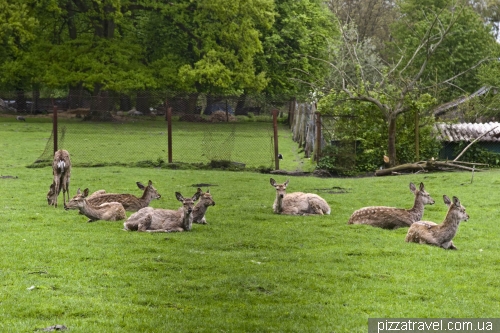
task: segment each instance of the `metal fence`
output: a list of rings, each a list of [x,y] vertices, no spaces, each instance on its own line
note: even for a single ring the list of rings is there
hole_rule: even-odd
[[[229,168],[259,168],[274,169],[276,164],[274,145],[273,110],[278,110],[281,116],[287,117],[291,103],[285,99],[270,98],[264,95],[244,96],[219,96],[151,91],[141,91],[123,94],[108,92],[93,96],[80,89],[63,96],[43,98],[43,94],[12,92],[0,93],[1,102],[0,107],[4,112],[43,118],[46,113],[53,118],[54,128],[45,148],[32,166],[44,166],[51,162],[54,149],[67,149],[71,154],[73,166],[125,165],[144,165],[176,167],[180,164]],[[171,139],[168,132],[167,109],[171,110]],[[169,156],[169,140],[172,147],[172,156]]]

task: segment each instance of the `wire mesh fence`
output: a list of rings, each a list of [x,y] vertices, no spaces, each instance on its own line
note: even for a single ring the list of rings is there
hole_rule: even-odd
[[[275,153],[273,147],[273,133],[272,110],[277,110],[284,115],[288,112],[289,104],[287,100],[270,99],[265,96],[210,96],[198,94],[186,94],[142,91],[127,94],[103,93],[95,97],[83,91],[73,92],[57,98],[43,98],[34,94],[22,94],[18,92],[0,93],[3,102],[0,106],[4,112],[42,117],[46,114],[55,118],[54,127],[57,131],[52,133],[44,149],[31,167],[50,165],[55,148],[69,150],[74,166],[130,165],[139,166],[164,166],[175,167],[180,164],[204,165],[228,168],[259,168],[274,169]],[[167,109],[172,110],[171,155],[173,163],[169,163]]]

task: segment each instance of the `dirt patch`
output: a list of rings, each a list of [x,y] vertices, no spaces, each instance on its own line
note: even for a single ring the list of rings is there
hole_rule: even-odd
[[[190,186],[195,187],[208,187],[217,186],[219,185],[206,183],[201,183],[199,184],[193,184]]]
[[[349,193],[352,189],[343,188],[341,187],[331,187],[333,188],[329,188],[315,189],[315,191],[320,192],[324,192],[330,194],[342,194]]]

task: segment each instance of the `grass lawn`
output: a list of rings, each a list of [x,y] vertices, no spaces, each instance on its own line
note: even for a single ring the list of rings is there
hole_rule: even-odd
[[[200,184],[207,184],[217,204],[206,212],[209,225],[195,225],[190,233],[152,234],[122,231],[122,222],[104,222],[86,223],[86,218],[76,212],[47,206],[46,195],[52,179],[51,167],[25,168],[39,156],[45,145],[48,134],[34,125],[0,123],[0,182],[1,250],[4,255],[0,267],[0,332],[28,332],[58,324],[67,326],[71,332],[367,332],[368,318],[440,318],[495,318],[500,312],[500,258],[497,187],[500,183],[500,171],[477,172],[471,184],[471,174],[466,172],[419,174],[406,176],[350,179],[302,177],[290,177],[289,191],[313,192],[322,196],[331,206],[333,215],[300,217],[276,215],[271,212],[276,190],[269,184],[270,175],[261,173],[108,166],[99,168],[74,167],[69,191],[74,195],[78,187],[140,194],[134,182],[151,180],[163,197],[150,205],[157,208],[178,208],[174,193],[178,191],[187,196],[193,195]],[[423,183],[437,204],[425,208],[424,219],[441,223],[447,211],[441,195],[458,196],[471,218],[461,224],[454,241],[459,251],[448,251],[430,246],[404,243],[406,229],[389,231],[360,225],[346,225],[353,210],[370,205],[382,205],[409,208],[413,205],[413,196],[409,189],[409,182]],[[281,183],[285,176],[271,176]]]

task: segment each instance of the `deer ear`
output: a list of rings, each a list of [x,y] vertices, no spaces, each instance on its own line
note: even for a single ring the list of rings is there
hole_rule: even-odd
[[[283,185],[286,186],[288,185],[289,181],[289,179],[287,179]]]
[[[83,196],[86,197],[88,196],[89,189],[87,187],[83,192]]]
[[[276,181],[272,178],[270,178],[270,183],[272,186],[276,186]]]
[[[184,200],[184,199],[180,192],[175,192],[176,197],[178,201],[183,202]]]
[[[451,205],[451,201],[447,195],[443,195],[443,200],[446,205],[449,206]]]
[[[193,201],[197,201],[200,197],[202,193],[202,192],[199,191],[195,193],[192,198]]]
[[[149,180],[148,183],[149,186],[153,186],[151,185],[153,184],[151,180]]]
[[[77,191],[77,195],[81,194],[80,188],[78,188]]]
[[[145,186],[140,182],[136,182],[136,184],[139,189],[144,190],[145,188]]]
[[[453,200],[453,202],[455,206],[460,207],[461,205],[460,200],[456,197],[454,195]]]
[[[211,190],[207,189],[206,193],[210,193],[210,191]]]
[[[420,191],[424,191],[424,186],[423,182],[421,182],[419,188]]]
[[[416,187],[414,183],[411,182],[409,186],[409,187],[412,193],[413,191],[413,194],[416,190]]]

